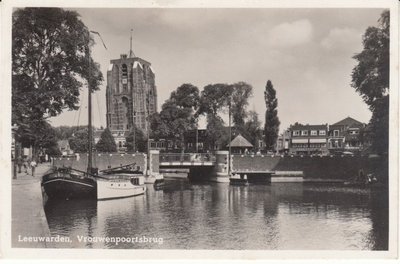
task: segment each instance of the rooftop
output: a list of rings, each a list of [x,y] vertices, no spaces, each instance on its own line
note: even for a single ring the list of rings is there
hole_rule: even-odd
[[[237,137],[232,140],[230,144],[232,148],[233,147],[248,147],[250,148],[254,146],[240,134]],[[229,147],[229,144],[226,146]]]

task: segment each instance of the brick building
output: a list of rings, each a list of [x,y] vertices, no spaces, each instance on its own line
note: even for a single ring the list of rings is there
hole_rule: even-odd
[[[329,126],[329,142],[328,146],[330,151],[334,153],[336,151],[358,151],[363,147],[363,143],[360,137],[361,130],[365,128],[366,124],[360,122],[350,117],[348,117],[340,121]]]
[[[321,125],[309,125],[295,124],[290,127],[290,133],[291,139],[290,141],[289,152],[295,154],[323,154],[328,153],[328,146],[327,148],[328,140],[328,131],[329,129],[327,124]]]
[[[365,143],[360,136],[362,130],[365,129],[366,125],[350,117],[344,119],[331,125],[326,124],[320,125],[304,125],[296,123],[289,128],[291,138],[290,143],[290,153],[295,154],[331,154],[342,153],[345,151],[357,152],[361,150]]]
[[[134,124],[146,134],[148,127],[147,116],[157,112],[157,89],[155,83],[155,73],[149,62],[137,57],[129,57],[123,54],[119,59],[111,60],[107,73],[106,105],[107,109],[107,126],[111,131],[114,136],[121,137],[129,133],[132,129]],[[124,144],[122,139],[116,140],[119,148]]]

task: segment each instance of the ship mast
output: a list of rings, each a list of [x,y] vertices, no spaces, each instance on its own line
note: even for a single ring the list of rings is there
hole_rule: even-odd
[[[92,91],[90,78],[91,80],[91,70],[90,41],[90,34],[89,32],[88,47],[87,57],[88,61],[88,80],[87,78],[88,84],[88,164],[87,173],[90,175],[92,172],[92,106],[91,93]]]
[[[91,60],[90,39],[90,33],[98,35],[105,49],[107,50],[107,48],[99,32],[90,30],[88,34],[88,50],[86,56],[87,54],[88,68],[88,75],[87,79],[88,85],[88,149],[88,165],[87,172],[88,174],[92,174],[92,143],[93,139],[92,130],[92,104],[91,95],[92,91],[91,82],[91,68],[92,64]]]

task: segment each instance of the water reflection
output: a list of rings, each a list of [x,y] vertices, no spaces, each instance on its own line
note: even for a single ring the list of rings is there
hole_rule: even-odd
[[[72,238],[78,235],[97,237],[152,238],[162,238],[162,242],[111,242],[73,243],[71,247],[182,249],[316,249],[387,250],[388,230],[388,221],[387,196],[369,190],[346,188],[330,185],[291,184],[287,183],[267,185],[234,186],[214,183],[191,183],[186,180],[167,180],[161,188],[148,188],[146,195],[124,199],[94,202],[70,201],[46,204],[45,210],[52,235],[66,235]]]

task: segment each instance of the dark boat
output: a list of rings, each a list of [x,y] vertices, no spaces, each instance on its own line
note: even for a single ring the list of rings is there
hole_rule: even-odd
[[[54,168],[53,171],[43,176],[41,184],[45,192],[49,199],[54,200],[61,200],[84,199],[96,199],[97,195],[97,186],[96,179],[92,176],[88,176],[87,173],[77,170],[70,168],[62,167],[60,168]]]

